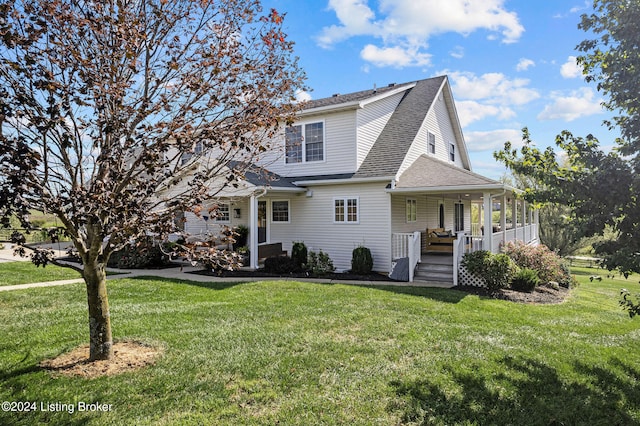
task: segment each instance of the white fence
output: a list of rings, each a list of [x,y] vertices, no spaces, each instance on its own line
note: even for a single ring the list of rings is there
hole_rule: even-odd
[[[421,239],[420,232],[414,232],[412,233],[394,233],[392,236],[392,259],[407,258],[409,259],[409,281],[413,282],[416,265],[420,262],[421,254]]]

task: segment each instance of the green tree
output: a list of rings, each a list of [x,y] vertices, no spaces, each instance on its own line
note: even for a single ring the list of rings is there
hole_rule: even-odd
[[[615,231],[615,238],[595,244],[594,248],[598,254],[605,258],[605,265],[610,269],[616,269],[627,275],[632,272],[640,272],[640,241],[637,237],[640,233],[640,207],[638,198],[640,179],[634,171],[630,161],[615,151],[606,153],[601,149],[597,140],[591,134],[585,138],[575,137],[566,130],[556,137],[556,145],[563,151],[564,161],[560,162],[552,146],[542,151],[532,144],[527,128],[523,132],[523,147],[518,151],[507,141],[503,150],[494,153],[495,158],[502,162],[514,173],[528,176],[536,183],[526,189],[524,196],[530,202],[564,205],[570,207],[570,214],[566,219],[574,229],[580,230],[584,236],[601,235],[608,226]]]
[[[266,150],[283,123],[291,123],[299,106],[293,101],[305,78],[292,54],[293,45],[282,31],[283,17],[275,9],[263,14],[259,0],[110,0],[100,1],[70,0],[9,0],[0,2],[0,217],[5,225],[15,214],[27,228],[31,209],[54,214],[61,220],[82,260],[88,299],[91,360],[111,358],[113,353],[105,267],[110,256],[133,238],[152,234],[163,236],[178,230],[174,219],[179,211],[189,210],[243,176],[246,161]],[[34,260],[46,265],[46,253],[35,253]],[[158,190],[163,188],[170,197],[160,199]],[[219,252],[211,252],[209,261],[219,260]],[[186,162],[181,155],[192,153]]]
[[[586,32],[592,33],[596,37],[582,41],[576,48],[585,54],[578,57],[578,62],[582,65],[587,82],[596,82],[598,88],[607,98],[603,104],[609,110],[619,112],[612,122],[606,122],[611,127],[618,124],[625,140],[621,148],[622,153],[628,155],[640,152],[640,91],[637,86],[640,79],[640,0],[594,0],[594,13],[582,15],[582,20],[578,27]]]

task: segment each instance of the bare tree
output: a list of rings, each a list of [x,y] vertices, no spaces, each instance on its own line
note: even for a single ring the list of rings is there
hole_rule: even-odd
[[[303,89],[304,76],[292,54],[293,45],[283,32],[283,16],[273,9],[264,15],[259,0],[17,0],[0,2],[0,216],[5,225],[15,215],[28,227],[30,209],[52,213],[61,220],[81,258],[88,299],[91,360],[109,359],[113,354],[105,269],[109,256],[133,238],[151,233],[162,236],[175,231],[174,213],[192,208],[243,176],[243,165],[269,148],[269,141],[282,125],[291,122],[299,106],[294,101],[296,92]],[[179,161],[184,153],[194,154],[188,161]],[[36,256],[37,262],[46,263],[47,257]],[[159,188],[171,197],[158,197]]]

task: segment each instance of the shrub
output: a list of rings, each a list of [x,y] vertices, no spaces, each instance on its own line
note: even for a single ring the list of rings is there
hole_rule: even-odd
[[[243,225],[240,225],[234,228],[235,238],[235,242],[233,243],[233,247],[234,251],[239,251],[239,248],[247,246],[249,228]]]
[[[500,289],[508,287],[518,270],[517,266],[510,257],[504,254],[493,254],[487,251],[478,251],[464,255],[462,265],[466,267],[469,272],[477,275],[483,279],[486,283],[488,290],[493,293]]]
[[[532,246],[517,240],[517,242],[508,242],[503,248],[503,252],[513,259],[516,264],[521,268],[525,268],[532,269],[538,272],[538,275],[542,284],[546,284],[552,281],[558,282],[563,286],[567,287],[571,286],[572,279],[567,267],[563,265],[562,259],[554,252],[544,245]]]
[[[265,259],[264,265],[264,269],[266,273],[281,274],[289,274],[299,272],[300,268],[296,264],[292,258],[288,256],[276,256]]]
[[[538,272],[532,269],[526,268],[522,268],[516,273],[514,278],[511,284],[511,289],[522,292],[533,292],[540,282]]]
[[[307,262],[308,255],[308,251],[306,245],[302,242],[294,242],[292,248],[292,253],[291,257],[297,266],[302,269]]]
[[[133,244],[127,246],[122,249],[111,254],[109,259],[108,266],[123,269],[156,268],[166,266],[171,263],[168,254],[164,254],[170,250],[163,250],[160,244],[155,241],[151,238],[145,238]]]
[[[352,273],[362,275],[366,275],[371,273],[373,268],[373,259],[371,253],[369,249],[363,246],[359,246],[352,251],[351,271]]]
[[[326,254],[321,249],[318,253],[311,251],[308,255],[307,269],[312,273],[316,275],[322,275],[326,274],[335,270],[333,263],[328,254]]]

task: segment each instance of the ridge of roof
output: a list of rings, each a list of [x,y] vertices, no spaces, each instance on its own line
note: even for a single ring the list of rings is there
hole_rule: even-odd
[[[355,177],[369,177],[395,175],[399,169],[411,145],[415,139],[424,120],[434,101],[436,96],[447,76],[441,76],[417,81],[414,87],[408,89],[355,175]]]
[[[408,83],[394,84],[390,84],[386,86],[345,94],[336,94],[332,96],[308,101],[304,103],[303,111],[322,107],[337,106],[343,104],[358,102],[400,89],[403,87],[412,85],[415,82],[406,82]]]

